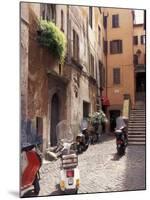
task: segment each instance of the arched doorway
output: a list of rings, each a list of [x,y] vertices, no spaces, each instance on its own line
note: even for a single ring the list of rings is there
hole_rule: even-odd
[[[59,111],[60,107],[59,109],[60,104],[59,99],[57,94],[55,93],[52,98],[51,105],[51,123],[50,138],[51,146],[56,146],[57,144],[56,130],[56,126],[59,121]]]

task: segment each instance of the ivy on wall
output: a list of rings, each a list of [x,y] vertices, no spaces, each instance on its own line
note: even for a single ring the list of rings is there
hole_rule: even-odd
[[[38,40],[39,43],[44,47],[48,48],[53,57],[54,57],[58,62],[63,63],[65,58],[66,52],[67,42],[66,37],[62,31],[52,22],[45,20],[40,20],[39,23]]]

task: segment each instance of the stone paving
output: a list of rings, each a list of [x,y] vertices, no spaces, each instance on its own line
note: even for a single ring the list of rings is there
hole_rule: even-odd
[[[80,155],[79,157],[80,180],[81,184],[78,193],[83,193],[106,192],[114,191],[135,190],[140,190],[145,189],[145,146],[143,145],[135,146],[137,145],[129,146],[127,147],[125,155],[121,157],[117,156],[116,151],[116,146],[114,137],[108,136],[103,138],[103,141],[98,144],[90,146],[87,151]],[[49,162],[42,165],[41,171],[41,178],[40,182],[41,190],[38,196],[53,195],[59,195],[60,193],[56,186],[59,181],[59,160],[57,161]]]

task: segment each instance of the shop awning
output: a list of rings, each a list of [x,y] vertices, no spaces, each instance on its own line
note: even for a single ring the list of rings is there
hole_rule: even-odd
[[[110,106],[110,104],[109,100],[107,96],[103,96],[101,97],[102,105],[106,106]]]

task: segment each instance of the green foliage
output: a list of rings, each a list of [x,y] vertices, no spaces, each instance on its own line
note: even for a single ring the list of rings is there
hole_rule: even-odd
[[[39,29],[40,34],[38,36],[38,40],[41,45],[48,48],[55,59],[62,63],[64,62],[65,54],[66,56],[66,51],[67,41],[65,36],[63,32],[61,32],[57,26],[52,22],[44,20],[40,20],[39,23]]]
[[[106,116],[102,110],[97,111],[99,112],[94,112],[93,114],[89,116],[89,119],[88,119],[91,124],[97,123],[101,124],[105,122],[106,122],[107,119]]]

